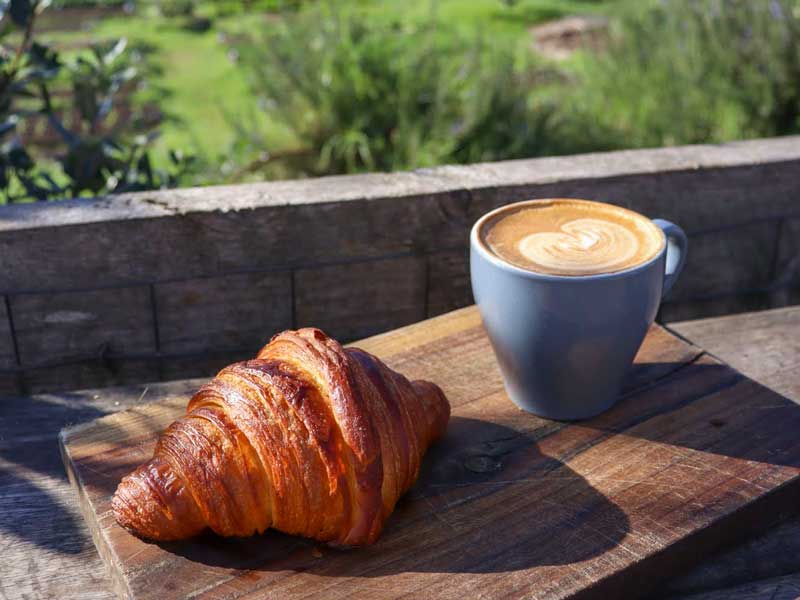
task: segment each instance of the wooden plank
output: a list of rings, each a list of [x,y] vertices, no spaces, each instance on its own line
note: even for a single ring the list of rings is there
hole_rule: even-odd
[[[75,389],[85,389],[89,387],[107,387],[124,385],[142,381],[153,382],[159,379],[158,363],[156,359],[141,360],[135,360],[115,361],[110,363],[95,361],[57,366],[51,366],[23,371],[22,379],[25,392],[36,394],[46,392],[54,392]]]
[[[108,600],[113,597],[106,568],[97,553],[65,475],[58,447],[58,432],[61,427],[86,421],[145,402],[162,400],[177,394],[184,396],[202,383],[196,380],[123,388],[31,396],[3,397],[0,401],[0,550],[4,559],[0,570],[0,598],[79,598],[89,600]]]
[[[589,177],[564,179],[548,174],[546,162],[512,161],[502,164],[502,170],[492,169],[496,177],[502,172],[505,180],[492,187],[470,186],[471,203],[479,214],[493,207],[528,198],[563,197],[585,198],[622,205],[653,218],[665,218],[682,225],[689,234],[734,225],[746,224],[784,214],[797,214],[798,181],[796,167],[789,162],[743,166],[735,168],[714,167],[699,159],[696,169],[654,172],[634,175],[616,172],[612,162],[606,173]],[[591,154],[597,168],[602,168],[605,159],[613,154],[614,162],[630,155],[615,152],[606,154]],[[460,172],[456,166],[452,171],[469,181],[469,167]],[[775,194],[765,202],[762,193]],[[527,168],[527,181],[523,178]]]
[[[210,378],[217,374],[221,369],[230,364],[252,358],[257,352],[247,351],[212,353],[186,357],[165,357],[160,362],[160,368],[162,379],[166,381],[197,377]]]
[[[669,328],[702,347],[744,374],[796,402],[800,402],[800,380],[797,376],[800,359],[800,343],[797,338],[797,332],[800,328],[800,307],[781,309],[670,324]],[[672,581],[666,588],[674,593],[686,593],[746,583],[750,580],[772,578],[800,571],[800,517],[796,517],[777,527],[764,532],[746,543],[723,552]]]
[[[65,431],[61,436],[65,460],[96,541],[117,580],[117,589],[136,598],[181,597],[191,593],[200,598],[299,597],[394,597],[424,593],[430,597],[459,598],[477,595],[558,598],[571,596],[626,597],[642,594],[685,564],[699,560],[715,547],[756,530],[796,509],[800,494],[800,407],[654,326],[636,360],[624,399],[612,410],[592,420],[573,424],[551,422],[520,412],[506,399],[495,363],[474,308],[469,308],[359,343],[411,378],[429,378],[442,384],[453,406],[453,419],[446,438],[429,452],[418,484],[398,506],[377,546],[343,553],[275,532],[244,540],[223,540],[210,536],[179,544],[148,544],[122,531],[110,516],[110,497],[121,476],[149,456],[157,433],[181,412],[187,398],[176,398]]]
[[[251,273],[156,284],[155,289],[160,348],[163,353],[203,352],[227,349],[250,351],[254,354],[274,333],[292,327],[292,309],[291,274],[287,272],[272,273]]]
[[[6,304],[6,297],[0,294],[0,395],[20,392],[19,380],[18,375],[12,372],[17,366],[16,358],[11,330]]]
[[[425,291],[426,279],[424,258],[412,257],[403,257],[377,261],[303,269],[295,272],[295,300],[296,322],[298,327],[317,326],[338,339],[348,341],[416,322],[425,317]]]
[[[669,324],[669,328],[700,346],[749,377],[787,397],[800,403],[800,335],[800,307],[789,307],[760,312]]]
[[[515,188],[525,191],[525,186],[549,184],[555,182],[596,182],[603,179],[621,179],[627,176],[652,176],[654,180],[647,193],[648,202],[658,198],[656,190],[674,175],[686,177],[693,183],[678,200],[683,201],[689,195],[725,187],[725,179],[734,175],[771,182],[797,183],[792,171],[800,160],[800,135],[716,144],[630,150],[419,169],[413,172],[375,173],[237,185],[184,188],[112,195],[92,201],[80,200],[64,201],[57,204],[10,205],[3,208],[0,231],[29,230],[51,225],[60,227],[114,221],[134,221],[173,215],[195,215],[199,213],[228,212],[290,205],[396,199],[403,200],[416,195],[430,195],[444,190],[500,190]],[[734,180],[732,202],[738,202],[752,191]],[[746,216],[765,216],[763,203],[753,203]],[[696,207],[710,221],[716,207]],[[792,205],[794,198],[783,198],[786,207]],[[674,200],[664,202],[662,192],[662,204],[677,204]]]
[[[777,251],[778,223],[767,221],[723,231],[706,233],[689,237],[690,248],[686,265],[683,272],[669,295],[670,300],[677,301],[741,290],[765,288],[771,283],[771,272]]]
[[[6,567],[0,580],[0,597],[29,596],[101,599],[111,598],[106,568],[99,559],[81,517],[64,519],[59,507],[75,510],[74,493],[60,476],[63,468],[56,448],[58,428],[77,423],[143,403],[159,401],[171,395],[192,393],[203,381],[196,381],[174,382],[62,394],[4,398],[0,404],[0,456],[6,460],[1,469],[15,477],[0,479],[0,542]],[[671,596],[741,584],[750,580],[772,578],[800,570],[800,519],[794,518],[745,543],[708,558],[697,569],[677,579],[684,580],[682,587],[670,584]],[[791,350],[792,335],[783,335],[775,338],[769,354],[781,353],[781,344],[787,344],[781,355],[788,374],[797,352]],[[49,539],[71,540],[70,545],[57,552],[33,541]],[[727,322],[724,329],[730,332],[739,330],[738,321],[749,317],[743,314]],[[776,328],[777,332],[792,332],[792,321],[784,321]],[[411,337],[416,338],[430,332],[425,327],[416,326]],[[45,520],[38,517],[44,511],[49,511],[51,518]],[[767,324],[779,311],[765,314]],[[18,487],[30,477],[29,485]],[[41,492],[41,487],[47,485],[47,494]],[[24,529],[13,523],[25,523]],[[372,348],[381,353],[382,347]],[[5,485],[12,485],[13,493]]]
[[[776,270],[773,283],[772,306],[777,307],[800,303],[800,218],[783,220],[780,231],[778,257],[776,263]]]
[[[158,379],[156,360],[140,358],[156,355],[155,332],[149,287],[145,286],[125,288],[51,294],[24,294],[11,297],[11,305],[22,368],[32,370],[26,376],[29,390],[67,389],[118,384],[125,381]],[[54,361],[60,366],[51,366]]]
[[[456,251],[435,253],[428,258],[428,274],[427,317],[432,317],[467,306],[473,303],[470,279],[468,248]]]
[[[530,197],[574,196],[621,203],[651,216],[670,218],[694,231],[795,211],[799,187],[797,138],[788,137],[717,145],[617,152],[428,169],[410,173],[374,174],[128,194],[117,197],[0,208],[0,291],[31,291],[94,286],[98,280],[111,285],[211,275],[267,267],[293,267],[387,256],[405,252],[429,252],[466,247],[468,228],[480,214],[495,206]]]
[[[772,579],[789,575],[800,577],[800,517],[793,517],[783,523],[759,533],[751,539],[726,549],[709,557],[695,567],[671,579],[665,584],[659,597],[669,598],[718,590],[726,591],[733,586],[743,586],[755,581]]]
[[[700,318],[710,318],[725,315],[734,315],[740,313],[765,310],[772,307],[774,300],[774,295],[767,292],[735,294],[729,296],[715,297],[705,299],[673,301],[669,295],[660,307],[657,319],[659,323],[670,323]]]
[[[778,262],[778,278],[783,282],[796,284],[800,287],[800,218],[790,218],[784,220],[781,227],[780,238],[780,244]]]
[[[800,573],[785,576],[750,582],[734,587],[708,591],[703,593],[688,595],[674,596],[669,600],[796,600],[800,595]]]
[[[47,363],[49,359],[48,349],[57,348],[59,354],[67,356],[80,356],[97,354],[108,343],[108,353],[118,354],[155,351],[154,327],[149,287],[145,286],[53,294],[25,294],[11,297],[11,306],[18,340],[21,364],[26,367],[35,367]]]
[[[778,290],[771,293],[770,308],[778,308],[797,305],[800,304],[800,286],[791,288]]]
[[[76,286],[90,287],[100,280],[106,285],[207,276],[262,269],[301,267],[386,257],[414,251],[424,251],[435,243],[462,242],[465,225],[451,223],[439,206],[450,201],[450,197],[410,193],[400,201],[373,202],[361,200],[323,204],[314,203],[268,207],[262,209],[182,215],[171,212],[159,218],[91,223],[73,227],[1,232],[0,237],[0,256],[5,252],[20,259],[8,272],[0,271],[0,289],[18,290],[61,289]],[[80,248],[89,248],[80,264],[37,264],[36,272],[25,271],[34,267],[32,256],[49,256],[56,252],[67,253]],[[311,198],[323,183],[306,184],[307,193]],[[428,234],[433,231],[439,231],[441,238],[433,238]],[[25,248],[25,256],[16,248]]]
[[[671,218],[694,234],[706,233],[693,242],[688,267],[661,315],[667,321],[800,302],[800,292],[781,283],[792,271],[780,266],[773,281],[771,260],[778,237],[773,234],[780,215],[798,215],[796,199],[800,193],[800,159],[796,137],[719,145],[608,153],[426,169],[409,173],[373,174],[209,188],[173,190],[33,205],[0,207],[0,293],[16,296],[30,292],[46,293],[120,285],[179,285],[175,281],[281,269],[347,268],[347,264],[414,256],[429,257],[427,312],[408,319],[386,319],[379,315],[372,324],[363,317],[343,330],[348,340],[460,306],[469,301],[467,265],[455,257],[466,252],[469,227],[485,210],[527,197],[580,196],[619,203],[649,215]],[[113,367],[98,362],[29,371],[22,380],[31,391],[68,387],[117,384],[132,380],[212,372],[216,359],[167,358],[159,372],[152,360]],[[787,218],[781,256],[791,254],[795,219]],[[40,358],[59,363],[71,360],[58,346],[51,346]],[[204,337],[206,323],[222,322],[197,320],[191,324],[189,336]],[[386,303],[386,312],[405,312],[408,306]],[[767,290],[761,295],[737,296],[755,286]],[[341,303],[357,305],[362,293]],[[746,224],[729,232],[718,228]],[[234,336],[248,335],[249,328],[242,328]],[[330,277],[331,295],[338,281]],[[176,322],[174,335],[183,336]]]

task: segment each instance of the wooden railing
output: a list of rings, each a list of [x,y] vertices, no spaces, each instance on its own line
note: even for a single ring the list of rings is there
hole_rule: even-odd
[[[0,393],[69,389],[210,374],[224,364],[253,354],[276,330],[313,324],[346,341],[393,328],[471,303],[466,242],[469,228],[479,215],[501,204],[532,197],[579,197],[609,201],[682,224],[691,237],[687,268],[661,311],[660,320],[669,321],[778,306],[800,301],[800,138],[792,137],[717,145],[620,152],[427,169],[407,173],[359,175],[245,185],[174,190],[44,204],[0,207]]]

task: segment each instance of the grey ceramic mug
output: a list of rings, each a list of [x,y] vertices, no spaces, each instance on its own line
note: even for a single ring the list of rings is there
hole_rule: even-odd
[[[687,242],[685,234],[677,225],[661,219],[653,220],[666,237],[656,257],[634,267],[614,273],[583,276],[558,276],[535,273],[503,261],[483,245],[479,236],[483,225],[496,214],[523,203],[504,206],[483,216],[472,226],[470,266],[473,293],[501,370],[508,395],[519,408],[550,419],[573,420],[591,417],[611,407],[619,397],[624,379],[655,317],[662,297],[674,283],[686,260]]]

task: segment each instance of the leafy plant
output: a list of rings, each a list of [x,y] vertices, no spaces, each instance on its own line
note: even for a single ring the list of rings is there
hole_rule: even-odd
[[[587,60],[580,74],[580,93],[573,97],[572,110],[575,114],[585,113],[616,132],[628,147],[724,141],[734,139],[782,135],[800,132],[800,3],[796,0],[662,0],[658,2],[629,3],[613,34],[606,55]]]
[[[124,40],[92,45],[73,60],[64,62],[56,52],[33,39],[35,17],[47,3],[12,0],[0,8],[0,45],[0,190],[0,202],[53,199],[90,193],[109,193],[174,185],[180,176],[191,167],[192,159],[176,152],[172,154],[170,167],[158,169],[151,164],[149,147],[156,134],[151,123],[138,118],[122,119],[116,111],[120,92],[139,83],[139,72]],[[28,120],[44,118],[62,141],[54,151],[34,153],[26,145],[21,126]],[[72,113],[78,116],[70,123],[65,125],[64,116]],[[13,48],[6,44],[7,39],[17,41]],[[53,92],[66,87],[66,96]]]
[[[192,16],[196,10],[198,2],[195,0],[159,0],[154,4],[156,4],[161,14],[166,17],[179,17]]]
[[[237,14],[249,14],[267,12],[276,12],[294,10],[298,9],[303,3],[303,0],[214,0],[205,7],[208,11],[212,12],[217,16],[229,16]]]
[[[154,170],[148,151],[150,144],[157,136],[157,132],[150,130],[150,124],[140,116],[129,121],[113,120],[114,101],[123,89],[139,82],[139,72],[127,52],[127,43],[124,38],[110,43],[92,45],[87,52],[66,66],[66,75],[72,90],[71,99],[80,117],[71,130],[66,129],[57,119],[51,107],[44,106],[51,122],[64,139],[67,148],[61,159],[62,168],[70,180],[69,189],[73,196],[87,190],[95,194],[151,188],[175,184],[179,171],[189,165],[181,163],[184,159],[177,152],[171,155],[171,163],[178,171]]]
[[[290,128],[298,147],[285,152],[269,152],[275,145],[268,132],[249,125],[238,127],[238,153],[256,157],[243,167],[242,172],[260,171],[272,175],[303,175],[415,168],[445,163],[504,159],[556,151],[558,137],[549,126],[556,105],[545,96],[535,97],[534,92],[551,84],[556,75],[553,70],[535,63],[526,47],[465,32],[434,19],[425,22],[377,23],[358,11],[334,11],[323,5],[313,11],[304,11],[263,32],[262,37],[240,47],[241,65],[248,73],[264,114]]]

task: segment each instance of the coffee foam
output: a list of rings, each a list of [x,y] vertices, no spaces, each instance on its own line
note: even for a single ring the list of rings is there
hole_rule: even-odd
[[[545,274],[569,276],[582,276],[618,272],[646,262],[656,256],[663,246],[664,238],[659,228],[648,219],[629,210],[603,203],[565,199],[524,202],[510,207],[489,218],[483,225],[480,232],[481,241],[490,251],[503,260],[524,269]]]

